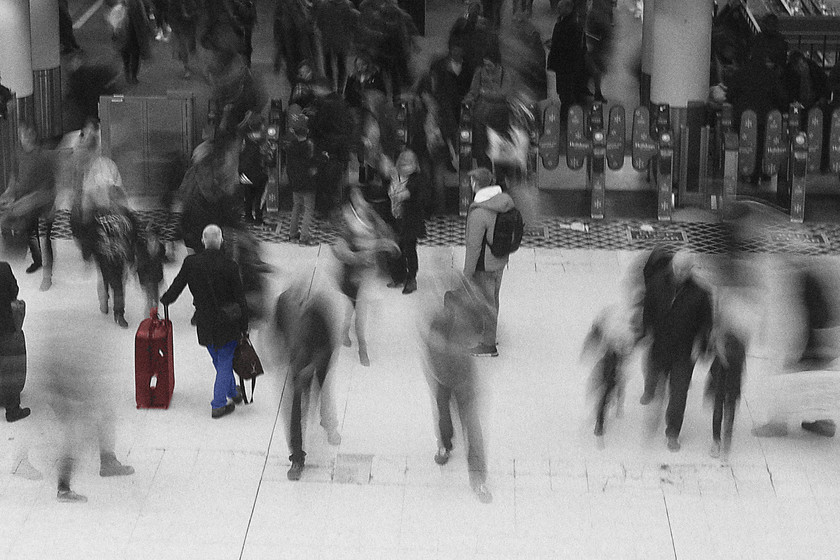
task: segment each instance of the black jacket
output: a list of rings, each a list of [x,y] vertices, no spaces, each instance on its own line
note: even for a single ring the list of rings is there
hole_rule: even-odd
[[[196,312],[195,317],[199,344],[203,346],[215,345],[220,346],[239,338],[240,334],[248,328],[247,306],[238,267],[234,261],[224,256],[220,250],[208,249],[200,253],[187,256],[178,274],[167,291],[160,298],[161,304],[168,305],[174,302],[186,286],[189,286]],[[234,302],[239,304],[242,310],[242,319],[237,323],[227,323],[220,318],[218,310],[220,306]]]
[[[0,261],[0,333],[11,333],[15,331],[15,327],[10,304],[17,298],[19,292],[19,288],[14,275],[8,262]]]

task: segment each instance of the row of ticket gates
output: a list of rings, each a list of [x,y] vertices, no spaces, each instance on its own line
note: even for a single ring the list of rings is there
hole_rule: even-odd
[[[833,110],[827,129],[820,107],[804,112],[801,105],[792,104],[786,115],[775,109],[767,115],[765,125],[760,128],[755,111],[744,111],[736,132],[731,106],[726,105],[718,114],[715,127],[701,125],[695,149],[689,149],[691,135],[687,124],[672,126],[670,106],[637,107],[633,112],[630,140],[626,135],[627,121],[624,106],[614,106],[608,109],[600,103],[570,107],[564,139],[560,104],[548,102],[544,107],[540,127],[534,118],[530,123],[526,179],[536,186],[541,171],[557,169],[564,151],[566,166],[573,171],[585,168],[586,190],[590,192],[592,219],[604,219],[608,170],[620,170],[629,154],[633,169],[647,174],[657,191],[657,216],[659,220],[670,220],[677,201],[687,202],[690,198],[685,192],[693,168],[699,175],[694,199],[721,210],[737,198],[739,177],[753,175],[757,170],[770,178],[777,204],[790,212],[791,222],[803,222],[808,175],[820,173],[824,149],[828,150],[828,166],[831,173],[840,173],[840,108]],[[463,105],[459,132],[458,159],[459,213],[465,215],[472,198],[468,174],[476,165],[472,149],[475,126],[470,105]],[[269,183],[266,200],[269,212],[279,207],[279,179],[285,166],[278,141],[287,128],[287,115],[279,100],[273,100],[269,112],[267,135],[276,150],[277,175]],[[398,139],[403,146],[409,142],[410,100],[397,102],[396,110]],[[762,143],[757,135],[763,129]],[[531,107],[535,116],[538,107]]]

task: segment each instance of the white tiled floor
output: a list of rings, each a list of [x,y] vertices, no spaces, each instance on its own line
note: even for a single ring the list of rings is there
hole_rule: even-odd
[[[97,310],[94,271],[81,265],[71,242],[59,242],[54,288],[45,294],[36,290],[41,278],[23,273],[24,262],[13,265],[28,307],[29,380],[23,398],[33,417],[17,424],[0,424],[0,558],[197,558],[204,559],[323,558],[488,558],[625,558],[630,559],[835,558],[840,545],[835,529],[840,485],[835,441],[806,435],[794,427],[787,438],[760,441],[749,434],[753,422],[770,416],[757,390],[764,374],[752,367],[737,420],[733,456],[728,464],[708,458],[710,411],[701,400],[705,371],[696,370],[679,454],[666,451],[655,408],[639,407],[641,359],[633,358],[622,416],[609,418],[604,449],[595,446],[587,387],[590,365],[579,360],[580,344],[597,309],[620,298],[639,253],[525,249],[515,255],[503,281],[498,359],[478,360],[494,503],[482,506],[469,490],[462,438],[457,435],[452,460],[443,468],[434,464],[435,437],[431,403],[423,373],[418,335],[428,310],[440,303],[443,289],[463,260],[463,248],[421,248],[420,291],[407,297],[375,280],[368,289],[371,368],[359,365],[355,346],[341,349],[332,372],[343,444],[330,448],[313,409],[306,430],[307,467],[301,482],[289,483],[285,422],[288,395],[282,399],[286,370],[272,358],[269,331],[256,326],[254,339],[269,368],[257,385],[256,402],[217,422],[208,415],[213,366],[189,325],[190,299],[187,293],[170,309],[176,330],[176,391],[170,410],[136,410],[133,398],[133,330],[120,330]],[[86,505],[55,502],[57,427],[48,403],[43,367],[55,355],[91,361],[68,371],[97,377],[104,397],[91,406],[114,408],[118,457],[137,469],[133,476],[116,480],[98,478],[95,444],[83,448],[73,487],[91,499]],[[315,289],[328,289],[335,270],[329,248],[264,245],[264,257],[277,269],[269,282],[272,298],[296,277],[314,277]],[[369,481],[333,482],[333,465],[338,453],[372,456]],[[22,448],[45,479],[32,482],[10,474]],[[136,326],[141,316],[139,288],[130,282],[127,318]],[[175,275],[180,258],[165,271],[168,281]]]

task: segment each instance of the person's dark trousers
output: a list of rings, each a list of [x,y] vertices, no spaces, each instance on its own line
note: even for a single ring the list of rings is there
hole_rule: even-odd
[[[347,56],[347,51],[337,51],[330,49],[324,48],[324,67],[326,76],[334,86],[337,93],[343,95],[347,77],[347,70],[346,66]]]
[[[720,388],[718,388],[715,393],[712,424],[713,441],[717,442],[721,442],[721,429],[723,426],[723,434],[726,448],[730,444],[733,430],[735,410],[737,405],[737,399]]]
[[[72,18],[70,14],[67,0],[58,0],[59,14],[59,32],[60,44],[63,51],[71,51],[79,48],[74,35]]]
[[[291,462],[303,462],[305,458],[306,454],[303,450],[302,431],[302,400],[304,392],[308,391],[312,381],[312,377],[311,372],[307,372],[307,367],[296,371],[294,378],[294,392],[291,415],[290,436],[290,440],[291,454],[289,458]],[[315,374],[319,384],[319,388],[323,391],[328,369],[328,362],[315,367]],[[322,399],[325,398],[322,394]]]
[[[10,411],[15,410],[20,407],[21,402],[20,393],[19,391],[0,391],[0,407],[5,408],[6,411]],[[2,389],[2,380],[0,380],[0,389]]]
[[[39,221],[37,216],[30,221],[28,228],[28,245],[32,258],[33,264],[40,266],[43,263],[40,242]]]
[[[669,398],[666,413],[666,438],[679,437],[684,417],[688,391],[694,366],[690,359],[681,358],[677,358],[674,363],[669,376]]]
[[[614,350],[608,350],[602,360],[600,365],[602,378],[601,395],[596,413],[596,426],[602,433],[605,420],[606,410],[616,391],[618,384],[618,372],[621,362],[620,356]]]
[[[57,488],[59,492],[65,492],[70,491],[70,479],[71,481],[75,460],[71,457],[64,457],[59,461],[58,474],[58,484]]]
[[[438,410],[438,421],[440,436],[440,446],[451,451],[454,432],[450,408],[450,402],[454,393],[462,426],[466,434],[467,457],[470,481],[474,485],[484,483],[486,479],[486,460],[484,448],[483,435],[477,408],[476,395],[474,389],[465,383],[455,388],[449,388],[433,380],[432,387]]]
[[[108,259],[98,259],[99,268],[103,279],[106,301],[107,299],[109,290],[113,290],[113,310],[115,314],[124,314],[125,308],[124,275],[124,265],[120,262],[115,262]]]
[[[501,23],[501,13],[503,0],[482,0],[483,13],[492,27],[494,29],[499,30]]]
[[[267,182],[267,178],[255,180],[252,185],[244,185],[245,215],[246,219],[252,216],[258,221],[262,221],[262,209],[261,200]]]
[[[140,46],[134,33],[130,33],[125,45],[121,50],[121,54],[123,62],[126,81],[129,83],[136,83],[140,64]]]
[[[400,255],[391,261],[391,276],[393,281],[399,283],[405,282],[416,279],[419,266],[417,251],[417,236],[401,234],[399,241]]]

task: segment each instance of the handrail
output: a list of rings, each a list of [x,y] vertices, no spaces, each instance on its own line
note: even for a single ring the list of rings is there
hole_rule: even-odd
[[[747,0],[740,0],[740,6],[754,35],[756,35],[762,31],[758,22],[750,9],[747,4]]]

